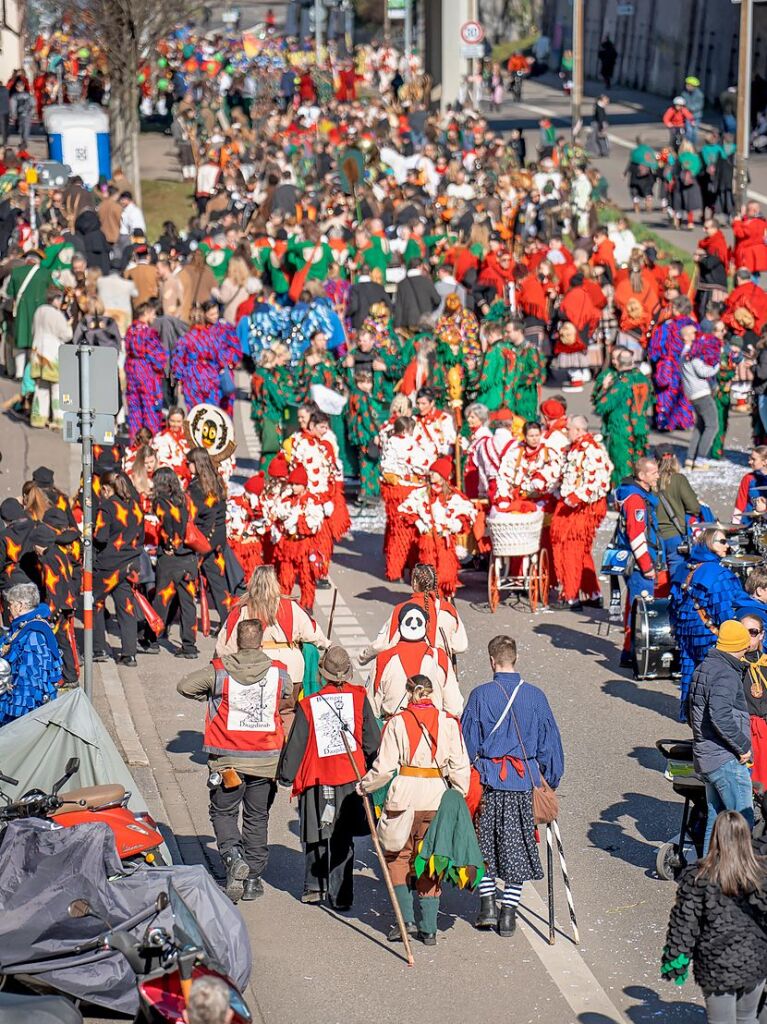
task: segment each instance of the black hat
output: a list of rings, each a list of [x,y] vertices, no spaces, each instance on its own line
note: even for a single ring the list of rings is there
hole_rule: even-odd
[[[14,498],[6,498],[0,505],[0,516],[7,524],[15,520],[23,518],[27,515],[20,502]]]
[[[40,487],[45,488],[54,486],[54,473],[49,467],[41,466],[34,470],[32,477],[32,481]]]
[[[30,532],[29,538],[32,545],[42,547],[47,547],[56,542],[57,536],[56,531],[46,524],[42,522],[37,522]]]

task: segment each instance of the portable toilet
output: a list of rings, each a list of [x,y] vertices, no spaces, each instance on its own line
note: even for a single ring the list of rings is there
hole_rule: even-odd
[[[54,105],[44,108],[43,120],[48,140],[49,158],[69,166],[73,176],[79,175],[87,186],[93,187],[97,185],[100,177],[109,179],[111,175],[111,153],[108,115],[104,108],[95,104],[78,104],[74,105]]]

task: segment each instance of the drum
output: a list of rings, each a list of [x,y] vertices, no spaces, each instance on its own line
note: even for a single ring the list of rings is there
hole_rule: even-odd
[[[679,673],[679,653],[670,619],[668,599],[645,598],[640,596],[634,600],[631,612],[631,625],[634,642],[634,678],[641,680],[671,678]]]
[[[738,553],[738,554],[727,556],[721,560],[721,564],[731,569],[744,585],[748,576],[754,568],[764,565],[764,558],[760,555],[744,554]]]
[[[764,519],[754,520],[751,530],[751,538],[752,546],[756,553],[763,557],[767,557],[767,523]]]

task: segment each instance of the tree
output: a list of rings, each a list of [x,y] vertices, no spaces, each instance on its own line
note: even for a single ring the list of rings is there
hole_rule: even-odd
[[[539,0],[479,0],[479,15],[488,34],[496,44],[509,39],[526,37],[533,33],[539,23],[540,5]]]
[[[141,201],[138,147],[139,126],[139,69],[144,59],[154,51],[158,42],[186,20],[200,5],[199,0],[79,0],[79,8],[75,18],[81,22],[84,33],[102,49],[106,58],[110,83],[109,113],[113,165],[121,167],[134,186],[137,203]],[[73,15],[71,6],[67,5],[68,15]]]

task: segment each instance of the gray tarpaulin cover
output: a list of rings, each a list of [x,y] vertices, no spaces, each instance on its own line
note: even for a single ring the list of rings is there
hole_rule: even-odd
[[[203,867],[138,867],[124,875],[109,828],[101,822],[53,830],[47,822],[29,819],[9,823],[0,846],[0,974],[31,976],[58,991],[134,1016],[138,1008],[135,975],[120,952],[98,949],[77,954],[76,948],[104,934],[108,929],[95,917],[69,919],[66,906],[76,898],[86,898],[96,913],[114,928],[127,925],[135,935],[143,934],[158,892],[167,890],[170,880],[195,915],[208,945],[225,972],[243,989],[249,978],[251,967],[250,943],[243,918]],[[173,918],[168,908],[158,917],[158,924],[171,931]]]
[[[123,785],[131,793],[130,808],[135,811],[147,811],[147,806],[109,733],[83,691],[75,689],[0,728],[0,771],[20,781],[16,788],[2,784],[3,790],[14,799],[33,787],[49,792],[52,785],[63,774],[66,761],[74,755],[80,759],[79,771],[66,786],[70,789],[110,783]],[[115,720],[116,729],[120,729],[120,720]]]

